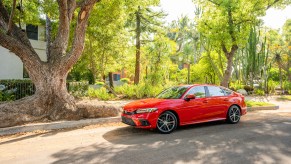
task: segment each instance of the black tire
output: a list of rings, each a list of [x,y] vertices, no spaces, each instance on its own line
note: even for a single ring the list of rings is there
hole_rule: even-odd
[[[174,131],[177,127],[178,123],[177,118],[175,114],[169,111],[165,111],[167,112],[162,113],[159,117],[157,121],[157,129],[160,133],[164,134],[168,134]]]
[[[234,105],[233,105],[229,107],[227,115],[227,121],[232,124],[235,124],[239,122],[240,121],[241,113],[240,108],[238,106]]]

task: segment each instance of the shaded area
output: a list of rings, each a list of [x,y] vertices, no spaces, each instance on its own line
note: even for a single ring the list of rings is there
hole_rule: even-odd
[[[98,143],[83,147],[78,147],[74,149],[66,149],[53,154],[52,157],[56,159],[54,163],[195,163],[285,163],[291,160],[290,153],[291,155],[291,119],[288,118],[274,120],[270,119],[266,120],[260,120],[250,121],[242,120],[242,122],[236,125],[225,124],[224,122],[215,122],[188,126],[180,128],[170,135],[162,135],[150,130],[137,129],[130,127],[123,127],[105,133],[103,137],[107,142]]]

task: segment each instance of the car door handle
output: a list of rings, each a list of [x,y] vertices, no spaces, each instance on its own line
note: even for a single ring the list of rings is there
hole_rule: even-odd
[[[208,101],[206,100],[204,100],[203,103],[208,103]]]
[[[230,101],[227,99],[227,98],[223,100],[225,101]]]

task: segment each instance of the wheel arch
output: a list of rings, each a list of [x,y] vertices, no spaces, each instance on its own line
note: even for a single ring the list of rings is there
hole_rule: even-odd
[[[237,106],[238,107],[240,111],[240,115],[242,116],[242,110],[240,106],[241,105],[236,104],[232,104],[229,108],[232,106]]]
[[[180,126],[180,120],[179,116],[177,112],[171,109],[167,109],[165,110],[161,113],[161,114],[168,111],[169,112],[171,112],[176,116],[178,124],[176,125],[179,126]]]

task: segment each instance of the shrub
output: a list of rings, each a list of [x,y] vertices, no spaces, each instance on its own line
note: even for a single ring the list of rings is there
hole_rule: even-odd
[[[265,92],[264,91],[260,89],[256,89],[255,92],[255,94],[261,96],[265,95]]]
[[[246,86],[243,87],[248,93],[254,90],[251,86],[244,85]]]
[[[0,91],[0,102],[3,101],[11,101],[15,100],[15,97],[13,93],[5,92]]]
[[[96,85],[102,85],[102,87],[105,83],[101,81],[99,81],[94,84]]]
[[[269,80],[268,83],[268,87],[269,93],[275,93],[275,90],[276,88],[279,84],[280,83],[272,80]]]
[[[5,87],[4,91],[3,89],[1,94],[2,100],[3,101],[7,101],[20,99],[27,96],[32,95],[35,93],[35,89],[34,84],[30,81],[32,80],[0,80],[0,85],[4,85]]]
[[[107,92],[107,89],[103,87],[99,88],[101,89],[97,89],[89,88],[88,91],[88,96],[92,98],[97,98],[101,100],[109,100],[114,98],[114,95],[111,94]]]
[[[74,96],[77,97],[84,97],[88,95],[88,82],[69,82],[68,84],[67,82],[69,92]]]
[[[240,90],[238,89],[243,89],[244,88],[242,84],[238,81],[233,82],[231,83],[229,88],[230,88],[235,91]]]
[[[130,83],[130,79],[128,78],[121,78],[120,81],[124,83],[129,84]]]
[[[138,99],[142,98],[146,98],[153,97],[160,93],[165,87],[161,86],[153,86],[149,84],[141,83],[142,84],[135,85],[123,84],[125,85],[115,87],[115,89],[114,89],[117,94],[121,94],[122,95],[126,98],[130,98],[133,99],[138,98]]]
[[[289,93],[290,95],[291,93],[291,82],[285,81],[283,83],[283,89]]]

